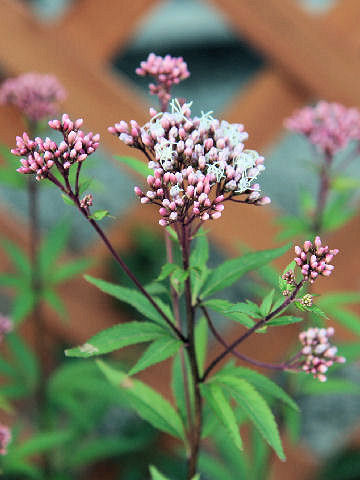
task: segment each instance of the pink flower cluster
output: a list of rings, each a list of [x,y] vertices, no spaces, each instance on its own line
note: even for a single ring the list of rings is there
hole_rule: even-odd
[[[302,370],[313,375],[316,378],[322,382],[327,381],[326,373],[329,367],[336,363],[345,363],[346,359],[341,356],[336,356],[337,348],[329,343],[329,338],[334,335],[334,328],[330,327],[331,328],[311,328],[299,334],[299,339],[303,346],[301,352],[304,357],[303,361],[301,363]]]
[[[5,80],[0,89],[0,103],[7,104],[13,104],[32,121],[36,122],[55,114],[57,110],[58,103],[63,101],[66,96],[64,89],[55,76],[51,75],[46,75],[35,73],[27,73],[16,77]]]
[[[0,424],[0,455],[6,455],[7,453],[7,447],[11,440],[11,434],[10,429],[6,426],[2,424]]]
[[[129,124],[123,121],[108,129],[113,134],[118,136],[126,144],[143,152],[149,160],[148,166],[154,173],[147,178],[148,189],[144,193],[141,188],[135,187],[135,194],[140,197],[142,203],[153,203],[160,207],[159,212],[161,216],[160,225],[165,226],[178,221],[191,221],[198,217],[201,221],[219,218],[224,208],[223,202],[243,194],[243,203],[250,203],[263,206],[271,201],[268,197],[261,197],[259,183],[252,183],[264,169],[264,158],[252,150],[245,150],[243,142],[248,136],[242,124],[230,124],[213,118],[210,112],[197,117],[191,117],[191,104],[181,104],[176,99],[171,102],[171,112],[159,112],[150,108],[151,119],[142,127],[132,120]]]
[[[141,76],[149,75],[155,78],[156,83],[149,84],[150,94],[157,95],[162,106],[166,107],[171,98],[170,91],[172,86],[189,77],[190,75],[186,63],[182,57],[174,57],[167,55],[164,57],[158,56],[153,53],[150,53],[146,61],[142,61],[139,68],[136,69],[136,73]]]
[[[24,174],[36,174],[36,180],[46,178],[54,163],[61,172],[68,170],[72,164],[82,162],[99,147],[100,134],[95,135],[91,132],[85,134],[80,128],[83,122],[82,118],[73,122],[68,115],[64,114],[61,120],[53,120],[48,123],[51,128],[60,132],[63,136],[63,140],[59,145],[53,141],[48,136],[44,139],[37,137],[32,141],[26,132],[22,137],[16,136],[16,148],[10,151],[15,155],[25,157],[20,160],[22,166],[16,170]]]
[[[314,243],[308,240],[304,242],[303,249],[299,246],[295,246],[295,250],[296,258],[294,259],[296,263],[301,269],[305,281],[310,280],[312,284],[319,275],[326,276],[330,276],[335,267],[329,263],[335,258],[333,257],[339,253],[339,249],[332,249],[330,250],[328,246],[322,246],[321,237],[317,236],[314,241]]]
[[[327,155],[332,156],[345,147],[352,140],[360,140],[360,112],[355,108],[348,108],[338,103],[329,103],[322,100],[313,107],[307,106],[295,112],[292,117],[288,118],[285,122],[285,126],[290,130],[301,134],[307,137],[311,143],[315,145],[319,150]]]
[[[13,323],[10,318],[1,314],[0,315],[0,342],[3,340],[5,335],[9,333],[13,330]]]

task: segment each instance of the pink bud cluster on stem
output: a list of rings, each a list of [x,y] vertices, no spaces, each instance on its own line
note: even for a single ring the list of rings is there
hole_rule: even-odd
[[[334,363],[345,363],[346,359],[342,356],[337,356],[337,347],[332,345],[328,339],[334,335],[334,328],[331,327],[327,328],[310,328],[307,330],[300,333],[299,338],[303,346],[301,350],[302,359],[299,363],[299,368],[305,372],[311,374],[320,381],[323,382],[327,380],[325,373]]]
[[[320,275],[328,277],[330,276],[335,267],[330,263],[336,254],[340,253],[338,249],[331,249],[327,246],[322,246],[321,237],[317,236],[312,244],[311,240],[305,241],[303,247],[295,246],[295,252],[296,256],[294,260],[300,268],[305,281],[310,281],[310,283],[314,283],[315,279]]]
[[[161,226],[182,223],[186,225],[197,219],[199,225],[207,220],[220,218],[224,209],[224,201],[240,197],[242,203],[248,203],[256,205],[264,205],[270,202],[270,198],[261,196],[259,183],[253,183],[261,172],[265,169],[264,158],[255,151],[244,149],[244,142],[248,137],[242,124],[232,124],[212,118],[210,112],[199,117],[192,117],[189,103],[182,104],[176,99],[171,102],[171,112],[157,112],[154,108],[150,110],[150,120],[142,128],[134,119],[129,123],[122,121],[107,129],[127,145],[143,152],[147,158],[149,169],[153,170],[153,174],[147,177],[147,191],[135,186],[135,192],[143,204],[158,204],[161,218],[159,222]]]
[[[162,110],[165,110],[171,98],[170,92],[173,85],[179,84],[182,80],[187,79],[190,75],[186,63],[183,59],[183,57],[172,57],[171,55],[167,55],[164,57],[158,56],[154,53],[150,53],[146,61],[142,61],[139,68],[136,69],[136,73],[140,76],[151,76],[155,79],[155,83],[150,83],[149,86],[150,94],[158,96]]]
[[[314,106],[307,106],[294,112],[292,116],[285,120],[285,127],[292,131],[303,135],[324,154],[332,156],[342,149],[346,147],[351,140],[360,140],[360,112],[355,108],[348,108],[338,103],[330,103],[321,101]]]
[[[4,81],[0,88],[0,103],[5,104],[11,104],[15,106],[32,122],[37,122],[55,114],[58,108],[58,104],[66,98],[66,94],[64,89],[55,76],[46,74],[32,73],[27,73],[17,77],[8,79]]]
[[[80,164],[90,155],[95,152],[99,145],[100,134],[95,135],[91,132],[85,134],[80,128],[83,122],[82,118],[73,122],[68,115],[64,114],[61,120],[54,120],[47,122],[52,129],[59,131],[63,135],[63,140],[59,145],[48,137],[44,139],[37,137],[34,140],[30,139],[28,134],[24,132],[22,137],[16,136],[16,148],[10,151],[15,155],[23,157],[20,161],[22,166],[17,171],[24,174],[35,174],[37,181],[47,177],[51,168],[55,165],[62,173],[69,170],[70,166],[76,163]]]

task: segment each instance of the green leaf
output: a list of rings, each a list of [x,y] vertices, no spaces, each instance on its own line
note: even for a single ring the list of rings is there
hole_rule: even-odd
[[[14,332],[7,335],[7,343],[15,359],[19,369],[18,378],[21,374],[21,380],[30,390],[34,389],[37,384],[39,377],[40,371],[38,361],[36,356],[29,348],[21,338]]]
[[[129,376],[133,375],[153,365],[161,362],[174,355],[179,349],[182,345],[181,341],[173,337],[168,336],[164,336],[156,340],[149,346],[141,357],[135,365],[129,372]]]
[[[94,212],[88,217],[91,219],[96,220],[94,221],[99,221],[106,217],[107,216],[109,216],[109,211],[107,210],[98,210]]]
[[[44,452],[49,451],[70,440],[72,436],[72,432],[66,431],[58,431],[54,432],[45,432],[33,435],[31,438],[18,447],[12,452],[12,456],[18,458],[22,458],[30,456]]]
[[[42,295],[43,299],[51,306],[49,307],[53,308],[60,317],[60,318],[65,319],[67,315],[67,312],[64,304],[61,298],[55,291],[49,289],[45,289],[47,290],[42,291]]]
[[[75,205],[74,201],[65,194],[62,193],[61,196],[65,204],[72,206],[76,206]]]
[[[130,305],[141,313],[146,318],[161,324],[166,326],[166,324],[163,318],[147,298],[141,293],[135,290],[116,285],[109,282],[86,275],[83,277],[90,283],[94,285],[102,291]],[[173,315],[169,307],[154,296],[153,299],[161,308],[168,317],[174,322],[175,322]]]
[[[120,162],[131,168],[131,169],[145,178],[149,175],[153,173],[148,167],[147,164],[135,158],[124,156],[122,156],[114,155],[114,158]]]
[[[150,466],[149,468],[151,475],[152,480],[170,480],[169,478],[164,476],[164,475],[159,472],[155,466]]]
[[[332,292],[330,293],[321,295],[318,299],[317,303],[321,307],[326,311],[328,307],[332,309],[335,306],[339,306],[345,304],[355,304],[360,303],[360,292]]]
[[[244,411],[264,438],[275,451],[281,460],[285,461],[285,456],[283,450],[279,433],[274,417],[268,405],[260,394],[246,380],[231,376],[227,376],[223,375],[219,381],[226,386],[233,397]]]
[[[248,253],[239,258],[228,260],[211,272],[205,284],[204,290],[201,294],[201,299],[211,295],[217,291],[225,288],[231,285],[247,272],[258,269],[259,268],[284,254],[289,248],[289,244],[282,247],[274,249]]]
[[[230,313],[242,313],[250,316],[257,319],[263,318],[262,317],[259,307],[254,303],[248,300],[245,302],[240,302],[235,304],[230,307],[229,312]]]
[[[60,255],[66,248],[67,243],[69,239],[71,228],[71,224],[67,221],[62,221],[53,227],[48,234],[42,244],[40,250],[38,254],[38,258],[39,264],[42,274],[45,275],[53,270],[55,261],[59,258]]]
[[[274,295],[275,291],[273,288],[263,300],[260,306],[260,312],[263,317],[264,317],[270,313]]]
[[[30,278],[31,272],[31,267],[30,262],[23,250],[21,249],[12,242],[4,238],[1,238],[0,241],[2,248],[3,248],[15,267],[16,267],[17,271],[25,276]]]
[[[180,417],[170,403],[166,400],[158,393],[148,386],[138,380],[129,378],[125,373],[111,367],[107,364],[98,360],[97,363],[99,367],[111,383],[117,387],[124,389],[125,396],[128,396],[132,406],[142,418],[152,424],[155,428],[168,433],[185,441],[183,426]]]
[[[91,178],[87,178],[82,181],[79,186],[79,194],[81,195],[89,188],[93,181],[93,179]]]
[[[312,378],[302,384],[301,393],[307,395],[318,395],[341,394],[360,394],[360,385],[357,384],[345,379],[337,378],[331,378],[324,382],[320,382]]]
[[[93,259],[81,258],[66,263],[58,266],[54,268],[49,279],[50,283],[57,284],[74,277],[82,273],[87,269],[93,264]]]
[[[207,321],[205,317],[201,317],[198,321],[195,327],[195,333],[194,331],[195,339],[195,351],[197,364],[198,366],[199,374],[202,375],[204,371],[204,367],[206,359],[208,338],[208,330]]]
[[[344,326],[349,330],[353,332],[358,335],[360,335],[360,319],[358,315],[353,312],[344,309],[336,308],[332,308],[330,312],[332,317],[339,323]]]
[[[177,234],[172,227],[169,226],[165,228],[168,233],[173,241],[177,243],[178,243],[178,238]]]
[[[201,303],[212,310],[213,310],[222,314],[226,317],[239,323],[240,323],[250,329],[255,323],[249,316],[248,314],[240,311],[233,310],[234,304],[226,300],[220,299],[209,299]],[[249,310],[246,306],[247,310]]]
[[[293,399],[280,387],[274,382],[267,377],[254,370],[244,367],[240,367],[229,365],[224,368],[224,370],[220,370],[216,375],[217,378],[221,378],[222,374],[226,376],[230,374],[236,377],[245,379],[246,380],[263,393],[283,402],[294,410],[299,411],[299,408]]]
[[[304,318],[287,315],[277,317],[267,322],[266,323],[267,326],[282,326],[289,325],[303,321],[303,319]]]
[[[242,451],[243,446],[239,431],[239,428],[233,411],[222,390],[221,385],[214,383],[210,383],[207,385],[205,384],[201,385],[201,391],[202,395],[206,400],[223,425],[225,426],[232,440],[238,449]]]
[[[172,372],[172,380],[171,384],[173,396],[179,413],[182,419],[184,424],[187,424],[187,411],[185,393],[184,389],[183,370],[186,372],[187,384],[190,400],[190,405],[191,411],[193,411],[194,403],[194,390],[192,380],[191,371],[187,355],[183,355],[180,351],[174,358]],[[182,359],[183,358],[184,363],[182,366]]]
[[[159,282],[164,280],[169,276],[176,270],[181,267],[173,263],[167,263],[162,266],[161,271],[159,275],[156,280],[156,281],[160,281]]]
[[[15,298],[12,306],[11,315],[12,320],[16,323],[18,323],[24,319],[28,315],[32,312],[36,304],[36,299],[34,293],[30,290],[26,290],[19,293]]]
[[[209,244],[206,235],[201,235],[196,239],[195,246],[191,253],[190,258],[190,266],[194,268],[202,269],[206,266],[209,256]]]
[[[21,276],[17,276],[9,274],[0,274],[0,286],[3,287],[18,288],[22,288],[24,285],[24,278]]]
[[[87,358],[91,356],[99,355],[111,352],[132,345],[157,339],[167,333],[162,327],[152,323],[134,321],[113,326],[98,333],[89,339],[85,344],[78,347],[66,350],[65,355],[69,357],[78,357]]]

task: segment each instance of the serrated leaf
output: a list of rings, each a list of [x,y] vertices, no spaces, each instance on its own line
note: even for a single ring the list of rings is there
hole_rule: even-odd
[[[243,312],[239,311],[233,311],[232,309],[235,305],[230,302],[226,300],[220,299],[208,299],[210,300],[203,301],[202,304],[213,310],[222,314],[226,317],[239,323],[240,323],[250,329],[255,323],[249,316],[249,315]]]
[[[65,355],[69,357],[77,357],[86,358],[111,352],[135,344],[151,341],[163,336],[167,333],[161,326],[147,322],[140,322],[134,321],[113,326],[98,333],[92,337],[83,345],[65,351]]]
[[[214,383],[210,383],[201,385],[201,393],[221,422],[225,427],[229,433],[232,440],[238,449],[242,450],[243,447],[236,419],[233,411],[222,390],[221,385]]]
[[[131,168],[131,169],[145,178],[154,172],[148,168],[147,163],[141,161],[135,158],[131,157],[124,156],[114,155],[114,158],[123,164]]]
[[[216,378],[221,378],[222,374],[227,375],[226,376],[230,374],[237,377],[242,378],[246,380],[259,390],[264,393],[269,395],[274,398],[283,402],[293,409],[299,412],[299,408],[293,399],[280,387],[274,382],[267,377],[254,370],[244,367],[233,366],[225,367],[224,374],[221,369],[216,375]]]
[[[96,221],[100,221],[104,218],[110,215],[108,210],[98,210],[94,212],[88,217]]]
[[[207,321],[205,317],[201,317],[197,322],[194,333],[195,337],[195,349],[196,359],[198,367],[199,373],[201,375],[203,374],[207,351],[208,335],[208,328]]]
[[[237,313],[237,312],[245,314],[257,319],[260,319],[262,316],[259,307],[255,303],[248,301],[244,302],[240,302],[232,305],[229,310],[228,313]]]
[[[286,315],[274,318],[266,323],[267,326],[282,326],[289,325],[303,321],[303,318],[294,316]]]
[[[232,376],[221,376],[220,382],[227,387],[228,390],[239,405],[244,411],[264,438],[275,451],[280,459],[284,461],[285,457],[283,450],[279,433],[274,417],[267,403],[254,387],[245,380]]]
[[[267,295],[266,295],[262,302],[260,306],[260,312],[263,317],[264,317],[270,313],[274,295],[275,291],[273,288]]]
[[[248,253],[238,258],[225,261],[224,263],[211,272],[206,281],[204,289],[200,296],[204,298],[211,295],[217,291],[225,288],[231,285],[247,272],[258,269],[259,268],[284,254],[289,248],[289,244],[282,247],[274,249]]]
[[[168,336],[164,336],[155,340],[145,351],[133,368],[129,372],[128,376],[134,375],[139,372],[153,365],[161,362],[169,358],[175,354],[179,349],[183,345],[181,341],[173,337]]]
[[[112,384],[119,388],[124,389],[124,393],[131,401],[131,405],[141,417],[150,423],[156,428],[181,439],[185,440],[183,427],[180,417],[171,404],[158,393],[148,386],[138,380],[130,378],[123,372],[116,370],[98,359],[97,363],[100,369]]]
[[[130,305],[141,313],[144,317],[161,324],[165,326],[166,324],[161,315],[144,295],[136,290],[124,287],[99,279],[92,277],[88,275],[84,275],[84,278],[90,283],[94,285],[102,291]],[[159,299],[153,296],[153,299],[161,308],[168,317],[174,322],[174,318],[170,308]]]

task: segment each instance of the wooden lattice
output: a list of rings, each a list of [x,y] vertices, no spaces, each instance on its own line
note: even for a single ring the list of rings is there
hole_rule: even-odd
[[[360,41],[358,22],[360,15],[360,0],[340,0],[328,14],[315,17],[302,10],[293,0],[208,0],[225,14],[232,25],[251,45],[260,50],[267,60],[267,66],[257,74],[248,87],[235,96],[226,112],[228,121],[241,121],[251,133],[252,146],[258,149],[265,147],[280,134],[284,118],[296,108],[315,98],[322,98],[360,107],[360,62],[358,52]],[[101,133],[102,140],[110,152],[128,154],[127,148],[107,134],[106,127],[121,119],[135,118],[140,122],[145,121],[145,111],[134,91],[125,79],[111,70],[110,59],[126,44],[138,21],[159,2],[152,0],[119,1],[77,0],[57,23],[39,24],[24,3],[13,0],[0,0],[0,67],[6,74],[15,75],[28,71],[51,72],[57,76],[69,94],[63,109],[71,114],[84,116],[88,127]],[[71,315],[71,328],[63,325],[49,313],[48,318],[50,330],[71,342],[83,341],[96,331],[118,320],[104,298],[79,279],[62,289]],[[228,205],[222,222],[212,222],[211,237],[228,252],[234,252],[234,239],[240,239],[255,248],[268,248],[274,245],[275,228],[273,223],[275,212],[259,208],[245,208],[240,211],[237,205]],[[348,271],[346,277],[333,276],[325,287],[340,290],[353,287],[360,268],[360,255],[354,255],[360,232],[358,217],[330,239],[345,252],[337,260],[338,271]],[[110,233],[112,241],[121,249],[128,244],[130,228],[138,222],[151,226],[153,218],[144,208],[132,207],[120,224],[115,224]],[[16,123],[21,129],[21,121],[12,109],[6,107],[0,114],[0,140],[10,145],[13,141]],[[263,352],[265,360],[276,360],[279,339],[270,334],[265,338],[260,335],[252,342],[244,344],[246,354],[255,347]],[[276,463],[273,478],[303,478],[307,465],[299,456],[290,454],[290,462],[278,472]],[[27,244],[22,226],[6,219],[0,208],[0,228],[21,243]],[[108,255],[102,245],[94,244],[89,251],[102,260]],[[154,370],[160,374],[163,387],[169,375],[166,368],[161,366]],[[101,276],[105,274],[101,263],[92,273]],[[293,334],[284,333],[282,343],[288,341]],[[160,387],[155,375],[150,378],[146,379]],[[86,316],[83,302],[79,302],[78,298],[86,298]]]

